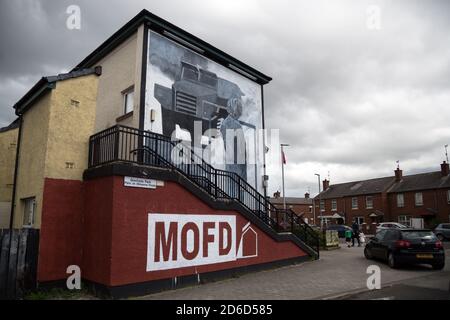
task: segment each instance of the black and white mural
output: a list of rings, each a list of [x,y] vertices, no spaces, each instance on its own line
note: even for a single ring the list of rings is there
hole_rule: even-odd
[[[157,33],[149,32],[149,43],[146,88],[146,104],[144,129],[200,145],[204,148],[204,158],[216,168],[234,172],[238,174],[261,192],[262,190],[263,163],[260,159],[262,151],[258,137],[262,124],[262,105],[261,86],[236,72],[217,63]],[[150,117],[153,111],[154,118]]]

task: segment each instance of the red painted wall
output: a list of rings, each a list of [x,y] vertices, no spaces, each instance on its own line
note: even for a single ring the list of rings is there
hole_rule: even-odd
[[[253,225],[252,226],[258,234],[258,257],[217,264],[151,272],[146,271],[147,259],[148,213],[173,214],[230,215],[236,216],[238,230],[249,222],[237,212],[214,210],[200,200],[177,183],[165,182],[165,187],[159,187],[155,190],[132,188],[123,187],[123,177],[107,177],[86,182],[85,231],[84,238],[83,277],[89,280],[110,286],[115,286],[168,278],[220,270],[242,266],[257,264],[307,255],[297,246],[291,242],[277,242]],[[104,203],[112,203],[112,210],[108,206]]]
[[[38,269],[37,277],[39,282],[53,281],[63,279],[67,277],[66,270],[69,265],[81,265],[82,243],[83,185],[81,181],[50,179],[46,178],[44,186],[39,250]]]

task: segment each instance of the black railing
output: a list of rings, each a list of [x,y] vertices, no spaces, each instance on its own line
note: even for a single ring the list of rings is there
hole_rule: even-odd
[[[217,169],[206,162],[189,147],[181,142],[166,136],[125,126],[116,126],[91,136],[89,144],[89,168],[100,166],[115,162],[126,162],[172,169],[182,174],[215,199],[224,200],[233,200],[238,202],[251,212],[263,222],[278,232],[291,232],[303,242],[310,247],[317,259],[319,255],[319,238],[315,231],[290,209],[285,210],[277,208],[246,181],[235,173]]]

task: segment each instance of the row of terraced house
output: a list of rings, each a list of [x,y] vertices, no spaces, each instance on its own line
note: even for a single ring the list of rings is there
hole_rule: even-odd
[[[377,224],[383,222],[396,222],[413,227],[419,227],[432,228],[439,223],[450,221],[450,187],[449,164],[444,161],[441,165],[441,170],[432,172],[409,175],[403,175],[403,171],[397,168],[394,176],[343,183],[333,185],[327,180],[323,180],[323,191],[314,198],[317,223],[329,224],[334,223],[350,225],[356,219],[365,233],[371,234],[375,232]],[[308,212],[307,218],[312,221],[314,212]]]

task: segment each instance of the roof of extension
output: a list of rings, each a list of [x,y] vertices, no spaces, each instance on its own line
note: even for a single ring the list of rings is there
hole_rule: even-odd
[[[99,76],[102,72],[101,67],[94,68],[82,69],[75,71],[71,72],[54,76],[47,76],[40,79],[14,106],[15,111],[16,109],[16,115],[20,115],[26,112],[31,105],[46,92],[55,88],[56,82],[88,75],[95,74]]]
[[[329,188],[321,193],[320,196],[323,199],[337,198],[347,196],[366,195],[379,193],[387,190],[395,181],[395,177],[383,177],[385,178],[380,178],[358,181],[339,184],[330,185]]]
[[[20,123],[19,120],[19,118],[16,118],[11,124],[5,127],[1,128],[0,129],[0,133],[5,132],[18,128]]]
[[[241,74],[260,84],[266,84],[272,80],[272,78],[262,73],[213,46],[182,29],[159,17],[144,9],[110,37],[74,68],[74,70],[91,67],[128,38],[144,23],[152,30],[171,37],[173,40],[182,44],[188,44],[200,50],[201,54],[220,64],[239,72],[241,70]]]
[[[424,190],[446,188],[450,188],[450,175],[442,176],[441,170],[434,172],[424,173],[406,176],[403,177],[402,180],[396,183],[390,188],[388,192],[393,193]]]
[[[311,198],[306,198],[290,197],[286,197],[286,204],[293,205],[312,205],[313,199]],[[278,197],[280,198],[271,198],[270,201],[274,204],[283,204],[283,197]]]

